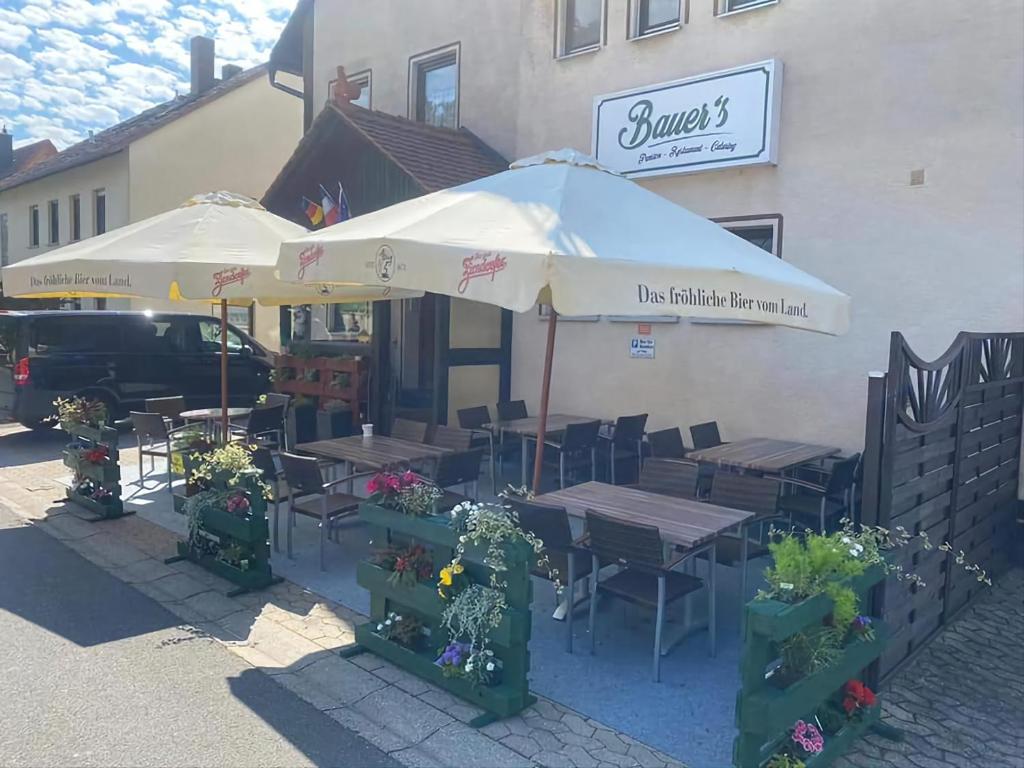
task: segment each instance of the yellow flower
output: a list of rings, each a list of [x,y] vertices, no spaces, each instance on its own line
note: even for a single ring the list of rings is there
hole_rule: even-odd
[[[449,567],[444,567],[440,572],[440,583],[445,586],[452,586],[452,571]]]
[[[452,572],[457,575],[457,574],[461,574],[464,572],[464,568],[461,563],[457,563],[452,566]]]

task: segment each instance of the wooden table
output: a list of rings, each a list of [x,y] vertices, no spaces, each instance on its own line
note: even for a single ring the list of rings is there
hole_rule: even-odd
[[[585,518],[588,509],[624,522],[657,526],[664,542],[689,550],[695,555],[708,550],[708,611],[709,653],[714,656],[716,643],[715,620],[715,565],[717,561],[715,544],[717,537],[728,530],[752,519],[755,513],[710,504],[691,499],[677,498],[635,489],[592,481],[538,496],[535,500],[537,504],[564,507],[570,516]]]
[[[435,460],[440,456],[451,451],[447,448],[396,438],[375,435],[371,436],[356,435],[347,437],[303,443],[296,446],[297,451],[321,458],[378,469],[425,460]]]
[[[709,448],[689,451],[685,457],[689,460],[761,472],[769,474],[780,474],[786,470],[802,464],[819,460],[840,453],[840,448],[767,438],[749,438]]]
[[[521,483],[524,487],[528,485],[527,471],[527,447],[530,439],[536,440],[539,429],[539,417],[528,417],[521,419],[494,422],[485,426],[493,431],[497,431],[500,435],[506,432],[519,435],[522,441],[521,470]],[[602,420],[592,417],[567,415],[563,414],[549,414],[547,418],[546,435],[554,435],[564,431],[571,424],[585,423]],[[491,472],[494,477],[493,457],[495,452],[491,450],[492,463]]]
[[[194,421],[204,421],[206,434],[216,436],[220,426],[223,411],[220,407],[189,410],[183,411],[178,415],[187,423]],[[232,407],[227,409],[227,414],[229,422],[234,419],[250,416],[253,409],[249,408]]]

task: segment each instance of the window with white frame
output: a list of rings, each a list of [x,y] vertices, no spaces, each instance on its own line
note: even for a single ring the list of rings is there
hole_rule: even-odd
[[[440,127],[457,128],[459,124],[459,46],[457,44],[441,50],[431,52],[414,57],[410,61],[410,116],[415,120]]]
[[[359,86],[360,90],[359,97],[351,101],[352,104],[371,110],[372,98],[372,70],[366,70],[354,74],[348,77],[349,84]]]
[[[762,6],[773,5],[778,4],[779,0],[718,0],[718,15],[756,8]]]
[[[556,57],[563,57],[600,48],[604,36],[605,0],[557,0],[556,6],[557,10],[556,28],[557,32],[556,47]]]
[[[730,232],[773,255],[781,258],[782,254],[781,249],[783,219],[781,214],[769,214],[761,216],[742,216],[713,219]]]
[[[682,0],[633,0],[631,4],[630,35],[634,39],[664,32],[679,28],[682,20]]]

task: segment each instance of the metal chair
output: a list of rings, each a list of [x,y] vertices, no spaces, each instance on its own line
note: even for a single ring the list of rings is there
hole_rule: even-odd
[[[280,457],[288,490],[288,520],[286,526],[287,557],[292,558],[292,531],[296,514],[320,520],[320,570],[325,570],[325,542],[328,535],[332,534],[337,520],[356,513],[361,499],[350,493],[338,493],[331,490],[342,483],[350,483],[360,477],[371,476],[372,472],[357,473],[327,482],[323,479],[319,463],[316,458],[281,452]]]
[[[461,503],[475,500],[478,493],[478,483],[483,452],[479,449],[460,452],[445,453],[439,457],[432,481],[436,486],[444,491],[444,495],[437,501],[437,510],[446,511]],[[460,494],[447,489],[462,484],[464,493]],[[474,488],[470,495],[470,483]]]
[[[422,443],[426,442],[427,433],[428,427],[428,423],[399,418],[395,418],[392,423],[390,434],[391,437],[408,441]]]
[[[665,609],[668,605],[703,587],[704,580],[689,574],[671,570],[692,553],[682,553],[666,563],[663,540],[657,527],[627,523],[587,510],[586,519],[589,548],[592,554],[591,595],[589,622],[590,650],[594,654],[597,599],[599,594],[606,594],[655,610],[656,614],[653,659],[653,680],[660,683],[660,663]],[[615,574],[600,580],[601,563],[618,565],[619,569]],[[713,615],[709,594],[709,616]]]
[[[546,440],[545,445],[556,450],[558,456],[559,476],[560,489],[565,487],[566,470],[574,470],[589,463],[591,479],[596,479],[596,457],[601,421],[596,421],[569,424],[559,437]]]
[[[164,416],[160,413],[138,412],[130,412],[129,417],[137,437],[137,442],[139,462],[139,476],[138,485],[143,488],[146,475],[143,470],[143,457],[148,455],[151,459],[151,472],[155,471],[155,457],[165,458],[167,465],[167,491],[172,494],[171,438],[175,434],[188,428],[184,425],[169,428]]]
[[[263,407],[252,410],[245,425],[230,425],[231,432],[233,437],[241,437],[251,444],[280,450],[284,448],[284,416],[285,406],[280,404],[275,406]]]
[[[150,413],[157,413],[164,417],[165,420],[169,422],[169,426],[174,426],[181,421],[181,413],[186,410],[185,398],[181,396],[170,396],[172,397],[149,398],[144,401],[145,412]]]
[[[643,465],[643,442],[648,414],[641,414],[630,416],[618,417],[608,435],[602,437],[608,444],[609,466],[609,476],[611,484],[616,484],[616,465],[618,460],[622,458],[636,459],[637,463],[637,478]]]
[[[686,451],[681,432],[678,427],[674,427],[647,433],[647,440],[651,456],[655,458],[672,459],[681,459],[685,457]]]
[[[272,452],[267,448],[259,447],[252,454],[252,462],[256,469],[260,471],[263,481],[271,488],[271,499],[274,507],[272,544],[275,552],[279,551],[279,520],[280,502],[288,499],[288,494],[284,489],[281,482],[284,478],[284,472],[275,463]]]
[[[697,464],[671,459],[661,459],[651,458],[645,462],[641,471],[639,481],[633,487],[641,490],[668,496],[691,499],[697,498],[697,484],[699,470]]]
[[[502,422],[528,418],[528,414],[525,401],[521,400],[498,402],[496,405],[496,410],[498,417],[498,421]]]
[[[520,525],[523,529],[532,533],[544,543],[544,551],[551,569],[566,575],[565,586],[568,592],[566,617],[567,629],[567,652],[573,653],[573,624],[576,588],[577,583],[588,578],[592,569],[592,562],[588,551],[581,546],[586,538],[574,539],[566,510],[561,507],[544,506],[519,499],[510,499],[509,504],[517,514]],[[530,569],[533,575],[550,580],[549,570],[535,566]]]
[[[457,410],[459,425],[462,429],[470,430],[472,437],[469,448],[478,448],[485,449],[489,464],[492,484],[492,493],[497,495],[497,477],[499,473],[503,473],[505,456],[512,453],[518,453],[520,446],[520,441],[505,442],[501,434],[496,444],[494,431],[490,427],[492,420],[488,406],[478,406]]]
[[[795,518],[803,522],[817,518],[820,532],[826,534],[830,521],[837,521],[844,516],[852,516],[855,483],[861,456],[859,452],[847,458],[833,462],[830,470],[817,467],[803,468],[821,472],[825,479],[825,483],[815,483],[795,478],[783,478],[782,483],[796,487],[798,492],[782,496],[780,502],[780,510],[789,516],[791,521]]]
[[[695,450],[709,448],[724,444],[721,439],[718,426],[716,421],[712,421],[691,426],[690,431],[691,437]]]
[[[433,430],[429,443],[436,446],[450,449],[450,450],[462,452],[470,449],[473,436],[472,432],[468,430],[450,427],[443,425],[436,425]]]
[[[290,450],[290,439],[288,433],[288,420],[292,405],[292,395],[284,393],[269,392],[265,394],[265,402],[267,407],[283,406],[282,423],[283,446],[285,450]]]

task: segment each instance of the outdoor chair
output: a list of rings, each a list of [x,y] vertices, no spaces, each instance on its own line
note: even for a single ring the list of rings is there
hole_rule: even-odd
[[[663,459],[651,458],[646,461],[641,469],[639,482],[633,486],[639,490],[680,498],[693,499],[697,498],[697,486],[699,469],[696,464],[674,459]]]
[[[498,420],[502,422],[529,418],[525,401],[521,400],[512,401],[498,402],[496,405]]]
[[[375,474],[371,472],[357,473],[326,482],[323,478],[318,460],[312,457],[300,456],[281,451],[280,457],[284,474],[288,487],[288,519],[286,525],[287,557],[292,558],[292,532],[297,514],[319,520],[320,526],[320,571],[325,570],[325,544],[327,537],[336,534],[336,522],[342,518],[356,513],[361,499],[351,493],[334,492],[334,488],[343,483],[349,483],[350,487],[353,480]]]
[[[724,443],[721,439],[718,426],[716,421],[712,421],[691,426],[690,431],[691,437],[695,450],[698,450],[715,447]]]
[[[186,430],[187,426],[168,427],[165,417],[160,413],[130,412],[129,418],[137,438],[139,465],[139,474],[138,485],[143,487],[147,475],[143,470],[143,456],[151,457],[151,472],[155,471],[155,457],[165,458],[167,465],[167,491],[173,493],[172,487],[171,440],[176,433]]]
[[[601,437],[607,444],[609,463],[609,478],[611,484],[616,485],[616,465],[620,459],[634,459],[637,463],[637,478],[643,465],[643,442],[648,414],[618,417],[608,434]]]
[[[480,448],[486,450],[486,455],[489,460],[493,494],[497,495],[497,475],[503,473],[505,456],[520,452],[520,441],[516,440],[505,442],[501,434],[496,441],[494,432],[489,425],[493,422],[487,405],[461,409],[457,411],[459,426],[463,429],[470,430],[472,436],[470,448]]]
[[[450,427],[443,425],[438,425],[434,427],[429,443],[432,445],[456,451],[467,451],[471,448],[471,444],[473,436],[472,432],[463,429]]]
[[[576,605],[576,585],[589,577],[592,569],[592,562],[588,551],[581,546],[586,538],[574,539],[566,510],[560,507],[544,506],[520,499],[509,499],[509,504],[517,514],[520,525],[523,529],[532,533],[544,543],[544,553],[547,557],[550,570],[535,564],[531,569],[532,575],[551,581],[551,570],[558,572],[568,594],[566,595],[567,651],[573,653],[573,616]]]
[[[290,442],[288,434],[288,419],[292,404],[292,396],[285,393],[280,393],[270,392],[265,394],[265,403],[267,407],[283,406],[282,423],[283,450],[288,450],[290,447]]]
[[[565,488],[567,471],[575,474],[576,470],[589,465],[591,480],[596,479],[596,457],[601,421],[593,421],[569,424],[559,436],[545,441],[545,446],[554,449],[558,456],[559,478],[560,488]],[[550,452],[546,450],[544,456],[549,456]]]
[[[240,437],[249,444],[280,450],[284,448],[284,405],[257,408],[252,410],[245,425],[229,425],[233,437]]]
[[[145,412],[150,413],[159,413],[168,423],[168,427],[173,427],[182,421],[180,414],[187,409],[184,396],[172,396],[171,397],[149,398],[144,401]]]
[[[654,610],[656,615],[653,657],[653,680],[660,683],[660,661],[662,653],[662,634],[667,606],[704,586],[703,580],[695,576],[671,570],[692,554],[679,552],[669,561],[665,560],[664,545],[658,527],[627,523],[587,510],[586,519],[589,548],[592,554],[591,597],[589,620],[590,652],[594,654],[597,601],[599,594],[606,594]],[[618,571],[602,580],[600,574],[602,563],[606,565],[618,565]]]
[[[436,504],[439,512],[448,511],[460,503],[473,501],[477,498],[480,469],[483,452],[479,449],[442,454],[439,458],[431,481],[445,492]],[[449,490],[451,487],[463,485],[462,494]],[[472,484],[472,494],[470,494],[470,484]]]
[[[647,433],[647,440],[651,457],[666,459],[683,459],[686,452],[681,432],[677,427]]]
[[[255,468],[260,471],[262,480],[269,486],[274,509],[273,518],[273,528],[272,543],[275,552],[279,551],[279,520],[280,504],[282,500],[287,501],[289,495],[283,483],[284,473],[275,463],[272,452],[267,448],[259,447],[252,454],[252,462]]]
[[[790,519],[804,525],[816,523],[823,534],[838,527],[838,521],[844,517],[852,518],[856,479],[861,457],[858,453],[847,458],[833,462],[831,468],[817,467],[801,468],[801,471],[808,470],[819,472],[824,481],[816,483],[801,479],[787,477],[782,480],[783,484],[795,487],[796,492],[782,496],[779,507]]]
[[[411,442],[424,443],[426,439],[428,427],[428,423],[399,418],[395,418],[392,423],[390,434],[393,438],[406,440]]]

